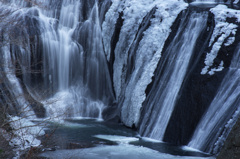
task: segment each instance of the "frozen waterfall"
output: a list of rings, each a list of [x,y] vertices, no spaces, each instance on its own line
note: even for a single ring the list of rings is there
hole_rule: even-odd
[[[233,8],[238,6],[239,0],[232,1],[216,0],[123,0],[34,0],[30,1],[22,0],[1,0],[0,5],[0,79],[0,106],[9,109],[9,114],[35,118],[42,117],[63,118],[82,117],[103,119],[121,123],[137,131],[141,137],[147,137],[179,146],[187,145],[205,152],[216,154],[219,148],[239,115],[239,73],[240,11]],[[204,5],[193,5],[197,3]]]

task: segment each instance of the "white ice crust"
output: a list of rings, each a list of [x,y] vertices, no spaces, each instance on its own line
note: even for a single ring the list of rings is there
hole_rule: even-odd
[[[216,72],[221,71],[224,69],[224,63],[222,60],[218,67],[214,68],[212,68],[214,61],[217,56],[219,51],[222,46],[222,45],[229,46],[235,41],[235,37],[237,30],[237,25],[232,23],[226,22],[227,18],[236,18],[236,22],[239,23],[240,21],[240,11],[228,8],[227,6],[223,5],[219,5],[214,8],[211,9],[211,11],[215,16],[215,22],[216,24],[208,47],[212,47],[212,50],[208,53],[207,53],[205,61],[205,66],[202,70],[201,73],[202,75],[207,74],[212,75]]]
[[[170,28],[177,16],[182,10],[186,8],[187,4],[185,2],[176,0],[165,1],[161,0],[156,1],[152,0],[147,1],[145,0],[130,0],[121,2],[117,1],[113,1],[113,4],[106,16],[106,22],[111,22],[111,27],[115,27],[114,25],[118,16],[112,12],[117,10],[115,6],[122,7],[122,9],[117,9],[123,11],[124,15],[123,17],[124,21],[120,34],[119,40],[115,49],[114,73],[113,74],[114,87],[116,94],[117,101],[124,93],[124,101],[122,109],[122,119],[124,123],[128,126],[132,126],[132,124],[137,124],[140,116],[140,109],[142,106],[142,102],[146,99],[145,91],[148,84],[152,81],[152,77],[161,56],[161,54],[165,41],[172,30]],[[144,18],[155,6],[156,8],[155,17],[151,19],[151,24],[149,28],[145,31],[142,39],[139,44],[139,47],[136,53],[135,68],[127,85],[125,83],[128,54],[130,47],[133,42],[136,35],[139,27]],[[113,28],[105,27],[108,25],[104,24],[103,26],[103,30],[111,30],[110,37],[112,34]],[[109,43],[109,36],[108,39],[104,39]],[[105,43],[105,48],[109,47]],[[112,18],[114,22],[111,21]]]
[[[13,132],[15,136],[10,141],[10,145],[14,146],[15,145],[19,146],[19,150],[23,150],[32,146],[39,146],[41,143],[41,141],[36,138],[39,136],[41,136],[45,134],[43,128],[37,125],[26,118],[16,117],[18,116],[13,116],[10,121],[10,125],[13,129]]]
[[[8,141],[9,141],[9,145],[13,147],[13,151],[15,152],[15,157],[12,159],[16,159],[20,158],[20,152],[29,148],[33,147],[37,147],[41,145],[41,141],[36,137],[42,136],[46,133],[45,132],[43,129],[43,127],[35,123],[34,123],[25,117],[11,116],[9,116],[9,123],[12,129],[12,132],[10,133],[3,129],[0,129],[0,131],[4,138]]]
[[[112,4],[105,16],[105,20],[102,25],[102,34],[105,52],[108,61],[110,60],[111,44],[111,39],[113,35],[115,29],[115,25],[119,16],[119,14],[122,10],[122,8],[121,4],[122,4],[121,0],[112,0]]]
[[[94,137],[107,140],[116,142],[120,144],[128,144],[130,142],[138,141],[139,139],[135,137],[130,137],[115,135],[95,135]]]

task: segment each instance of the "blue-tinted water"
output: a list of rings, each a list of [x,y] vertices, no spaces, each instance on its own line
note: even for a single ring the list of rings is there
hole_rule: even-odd
[[[71,158],[76,159],[108,159],[114,158],[115,159],[119,158],[124,159],[144,159],[148,158],[155,159],[153,158],[174,159],[201,159],[214,158],[200,152],[193,151],[185,149],[164,143],[140,137],[136,131],[127,128],[120,124],[112,123],[108,122],[98,121],[94,119],[74,120],[70,119],[60,123],[49,123],[46,127],[46,134],[42,141],[44,148],[44,152],[40,156],[49,158],[54,159],[56,158],[61,159]]]

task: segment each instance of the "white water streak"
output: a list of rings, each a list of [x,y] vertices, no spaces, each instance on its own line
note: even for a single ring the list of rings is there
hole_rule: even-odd
[[[226,121],[233,113],[239,106],[240,102],[239,100],[240,94],[240,69],[239,65],[240,61],[240,50],[238,46],[238,50],[236,50],[233,60],[227,74],[226,75],[223,80],[216,95],[208,109],[195,130],[195,132],[190,143],[188,144],[189,146],[200,150],[204,150],[207,144],[209,146],[209,142],[215,142],[217,137],[220,135],[221,131],[222,125],[226,123]]]

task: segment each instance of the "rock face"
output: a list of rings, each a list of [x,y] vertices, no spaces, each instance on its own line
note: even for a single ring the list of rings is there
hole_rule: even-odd
[[[240,157],[240,120],[239,118],[235,125],[232,129],[226,140],[222,149],[217,157],[217,159],[239,159]]]

